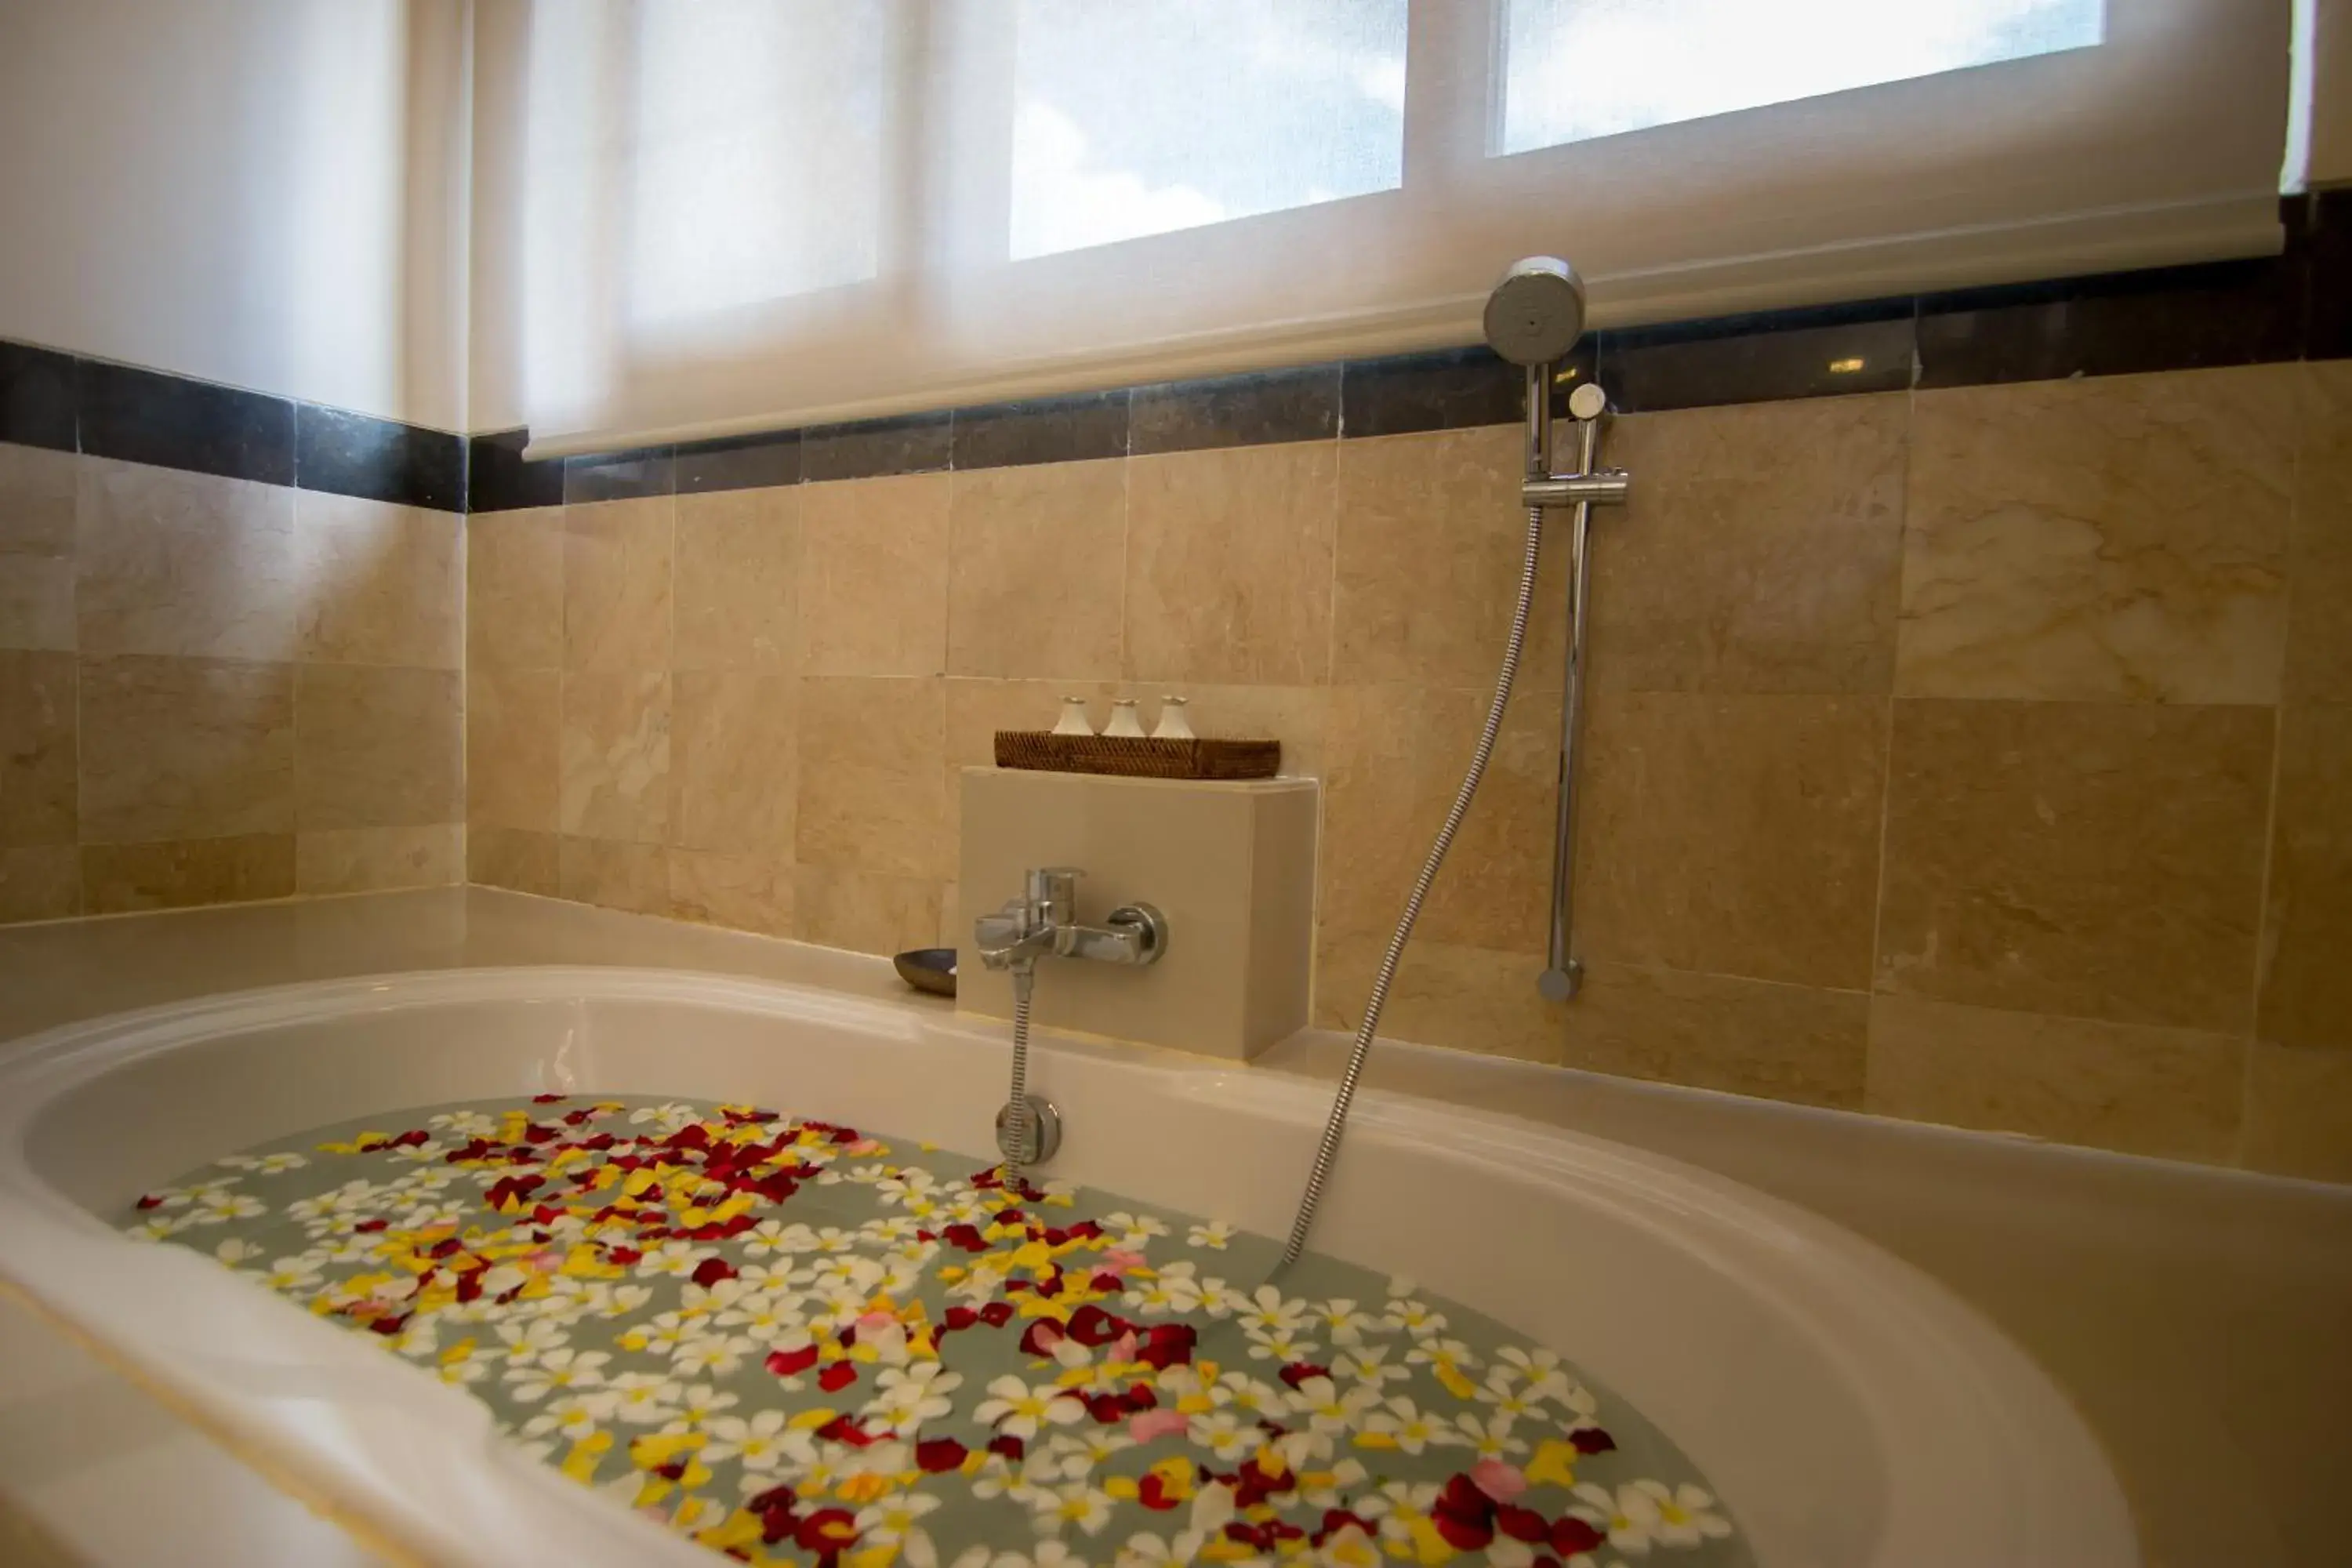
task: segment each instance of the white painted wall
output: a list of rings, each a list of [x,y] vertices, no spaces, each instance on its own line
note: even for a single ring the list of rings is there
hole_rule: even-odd
[[[0,335],[445,428],[464,428],[467,17],[466,0],[0,0]]]

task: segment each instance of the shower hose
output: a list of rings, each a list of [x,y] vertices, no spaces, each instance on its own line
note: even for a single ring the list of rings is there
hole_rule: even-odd
[[[1492,703],[1463,781],[1417,878],[1375,976],[1342,1078],[1320,1138],[1305,1188],[1277,1268],[1292,1265],[1303,1251],[1323,1192],[1337,1157],[1349,1112],[1372,1045],[1390,987],[1423,907],[1478,789],[1495,747],[1523,651],[1536,582],[1541,536],[1542,510],[1529,508],[1522,571],[1506,648]]]

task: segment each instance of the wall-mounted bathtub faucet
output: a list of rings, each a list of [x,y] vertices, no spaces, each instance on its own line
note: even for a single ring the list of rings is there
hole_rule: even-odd
[[[1038,958],[1055,956],[1139,966],[1156,963],[1166,951],[1169,933],[1167,919],[1152,904],[1138,901],[1112,910],[1102,927],[1083,926],[1076,920],[1076,884],[1084,873],[1076,868],[1053,867],[1027,871],[1024,893],[975,921],[975,943],[983,966],[1011,973],[1013,994],[1012,1079],[1008,1101],[996,1116],[995,1130],[1007,1189],[1017,1190],[1022,1166],[1051,1158],[1060,1141],[1060,1114],[1050,1102],[1028,1097],[1025,1085],[1031,1005]]]

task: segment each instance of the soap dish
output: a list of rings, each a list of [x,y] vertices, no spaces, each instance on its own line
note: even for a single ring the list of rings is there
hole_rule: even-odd
[[[1280,770],[1281,744],[1276,740],[1180,739],[1060,734],[1044,731],[999,731],[993,739],[996,765],[1010,769],[1187,780],[1255,780],[1274,778]]]
[[[934,994],[951,997],[957,995],[957,950],[950,948],[930,948],[907,951],[895,955],[893,962],[898,973],[910,987]]]

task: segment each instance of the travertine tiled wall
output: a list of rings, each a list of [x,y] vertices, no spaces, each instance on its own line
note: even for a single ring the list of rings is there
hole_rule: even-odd
[[[1564,584],[1554,552],[1528,669],[1488,784],[1421,927],[1388,1016],[1400,1037],[1814,1103],[2030,1132],[2115,1148],[2352,1180],[2352,365],[2339,362],[1874,395],[1632,416],[1615,423],[1608,456],[1636,472],[1635,501],[1599,521],[1579,895],[1588,992],[1566,1008],[1536,998],[1545,925]],[[1278,734],[1293,766],[1327,781],[1317,984],[1320,1021],[1347,1026],[1484,713],[1517,570],[1517,428],[1485,427],[609,501],[475,516],[468,557],[469,851],[475,879],[878,951],[933,942],[1000,889],[955,889],[955,769],[986,760],[993,730],[1048,723],[1060,695],[1188,695],[1206,732]]]
[[[461,879],[462,519],[456,514],[27,446],[0,444],[0,921],[450,882]]]

